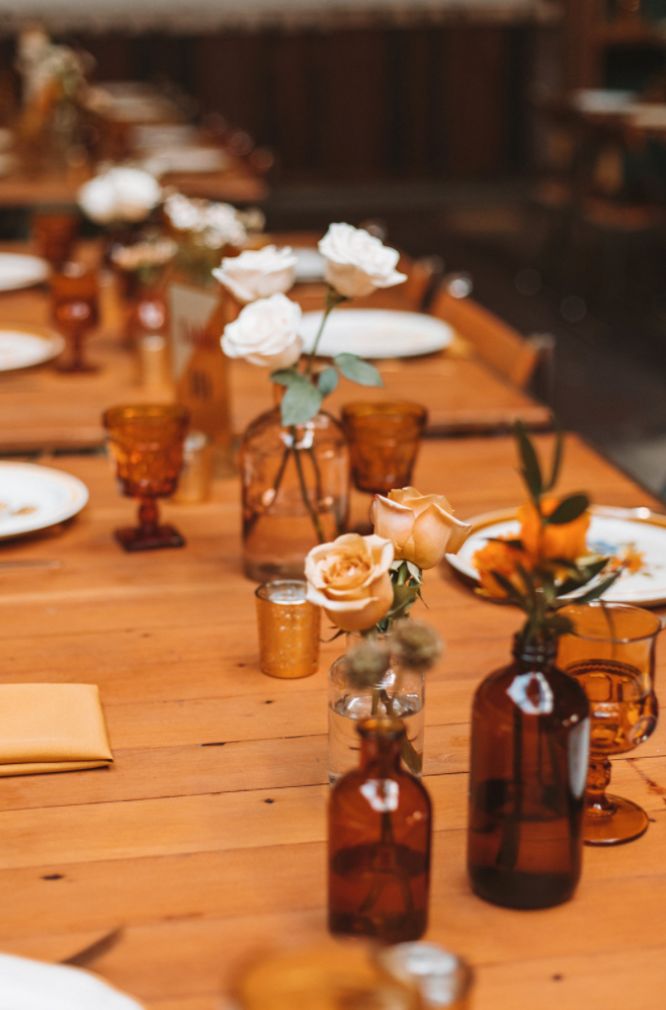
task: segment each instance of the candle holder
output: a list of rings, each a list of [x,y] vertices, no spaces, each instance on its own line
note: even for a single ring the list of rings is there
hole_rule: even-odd
[[[426,408],[416,403],[404,401],[354,402],[346,404],[342,409],[342,422],[349,448],[352,478],[356,489],[367,493],[387,495],[391,489],[409,486],[420,442],[428,417]]]
[[[264,583],[255,590],[260,650],[260,668],[264,674],[281,679],[295,679],[310,676],[317,671],[318,666],[320,631],[320,609],[307,600],[307,585],[305,581],[281,579]]]
[[[114,535],[119,544],[127,551],[136,551],[185,546],[185,539],[173,525],[160,524],[157,498],[171,496],[176,488],[183,461],[183,442],[189,419],[188,412],[180,406],[171,404],[116,406],[104,412],[103,422],[108,434],[108,444],[116,465],[117,477],[124,495],[139,499],[139,526],[116,529]]]

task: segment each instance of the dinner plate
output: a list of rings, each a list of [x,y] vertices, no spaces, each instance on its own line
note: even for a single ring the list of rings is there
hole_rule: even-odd
[[[28,463],[0,462],[0,539],[12,538],[47,528],[62,522],[77,514],[86,504],[89,496],[87,487],[77,478],[65,472],[51,468]]]
[[[4,1010],[75,1010],[142,1010],[141,1004],[88,972],[68,966],[50,964],[22,957],[0,954],[0,1007]]]
[[[606,506],[592,506],[587,542],[592,552],[619,558],[629,550],[633,556],[639,555],[640,568],[636,571],[625,571],[603,596],[606,601],[647,606],[666,604],[666,515],[655,513],[647,508],[625,509]],[[505,510],[479,516],[470,520],[473,530],[457,554],[447,554],[447,560],[455,571],[474,582],[479,582],[472,561],[473,555],[492,537],[516,535],[519,531],[515,510]]]
[[[11,371],[31,367],[50,360],[59,354],[64,349],[65,341],[60,335],[47,330],[40,330],[36,328],[29,329],[18,326],[7,326],[0,329],[0,372]]]
[[[157,149],[148,156],[143,162],[143,168],[158,175],[174,173],[186,174],[193,173],[203,173],[223,171],[229,167],[229,158],[225,151],[219,148],[200,146],[184,146]]]
[[[347,351],[365,358],[403,358],[434,353],[449,345],[453,337],[453,331],[446,323],[425,314],[391,310],[369,309],[342,309],[331,314],[326,324],[323,335],[318,347],[318,355],[328,358]],[[322,318],[322,312],[308,312],[303,315],[300,332],[303,337],[306,352],[311,349]]]
[[[49,274],[48,264],[45,260],[29,255],[0,252],[0,291],[10,291],[32,286],[41,283],[47,279]]]
[[[323,281],[324,277],[324,258],[315,248],[301,247],[293,248],[293,253],[297,256],[296,271],[296,282],[309,283]]]

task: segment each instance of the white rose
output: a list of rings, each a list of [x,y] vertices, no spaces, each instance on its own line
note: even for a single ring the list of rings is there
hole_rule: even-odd
[[[302,340],[298,333],[302,314],[301,307],[279,292],[268,298],[260,299],[244,307],[236,320],[225,327],[221,342],[224,353],[231,358],[243,358],[253,364],[273,369],[286,368],[295,363],[299,357],[302,349]]]
[[[364,230],[355,228],[348,223],[331,224],[325,236],[320,240],[318,248],[325,260],[325,280],[341,295],[348,298],[367,296],[378,288],[387,288],[405,281],[407,276],[395,270],[400,256],[398,251],[384,245],[381,241]]]
[[[240,302],[244,304],[279,293],[284,293],[294,285],[297,257],[289,247],[279,249],[272,244],[257,250],[247,250],[237,256],[223,258],[221,266],[213,271],[213,276]]]
[[[161,187],[154,177],[143,170],[124,167],[115,167],[83,184],[78,193],[78,202],[85,214],[92,220],[99,224],[108,224],[114,221],[137,222],[144,220],[159,203],[162,197]]]

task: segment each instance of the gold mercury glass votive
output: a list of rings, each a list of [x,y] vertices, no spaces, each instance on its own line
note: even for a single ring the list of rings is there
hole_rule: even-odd
[[[257,612],[260,654],[260,667],[263,673],[276,678],[291,679],[306,677],[315,673],[318,666],[320,631],[320,609],[309,602],[306,597],[307,584],[300,580],[274,580],[261,584],[255,591]]]

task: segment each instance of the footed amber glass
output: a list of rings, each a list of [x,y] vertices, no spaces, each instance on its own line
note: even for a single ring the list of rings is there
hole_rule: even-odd
[[[96,371],[96,367],[85,361],[84,354],[84,339],[88,332],[96,327],[99,319],[98,298],[98,278],[95,270],[74,262],[65,264],[51,275],[52,318],[59,331],[64,335],[68,343],[68,354],[59,361],[57,366],[60,371],[70,373],[84,373]]]
[[[116,466],[117,477],[124,495],[139,499],[139,526],[116,529],[115,537],[125,550],[134,551],[184,546],[185,540],[174,526],[160,523],[157,498],[171,496],[176,488],[183,461],[183,443],[189,419],[187,411],[178,405],[168,404],[116,406],[104,412],[103,420],[108,436],[108,445]]]

